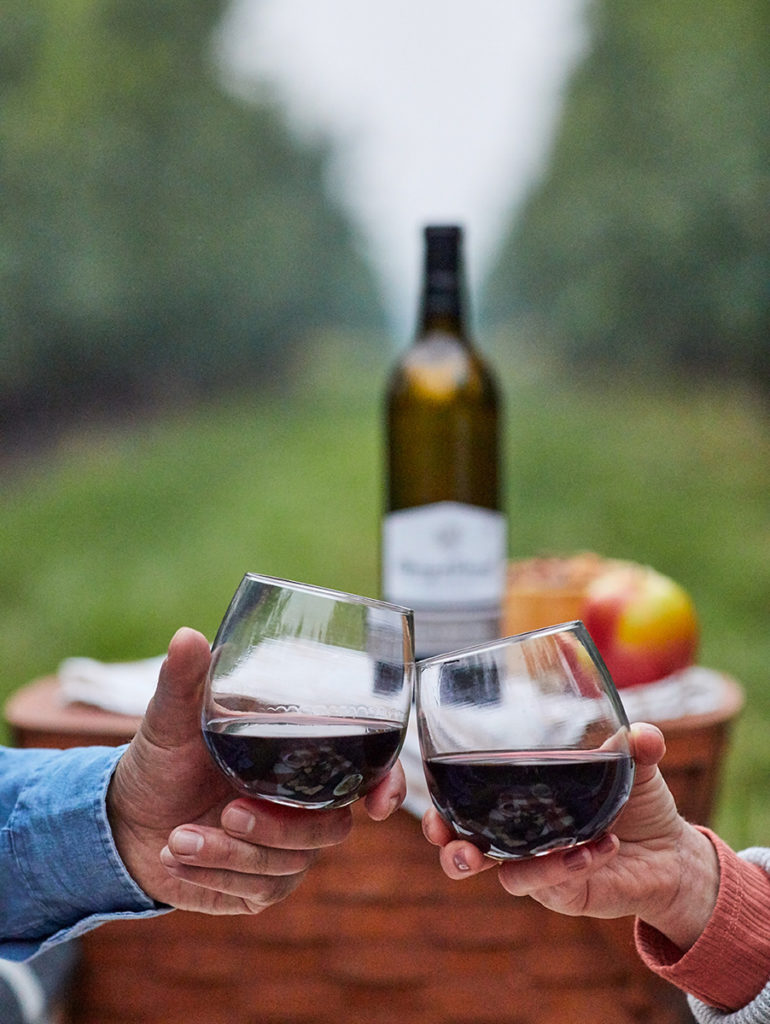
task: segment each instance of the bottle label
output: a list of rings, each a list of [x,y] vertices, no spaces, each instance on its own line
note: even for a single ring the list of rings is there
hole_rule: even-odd
[[[496,605],[482,609],[458,609],[414,610],[414,623],[415,653],[416,659],[423,659],[462,648],[488,643],[501,637],[501,609]]]
[[[383,522],[383,591],[385,599],[414,609],[416,642],[419,656],[444,652],[457,647],[493,640],[498,636],[506,568],[506,522],[503,513],[461,503],[442,502],[388,513]]]

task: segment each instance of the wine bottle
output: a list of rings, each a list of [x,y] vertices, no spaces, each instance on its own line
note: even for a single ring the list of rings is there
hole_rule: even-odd
[[[467,327],[461,227],[428,225],[425,229],[424,274],[420,313],[415,340],[393,370],[386,394],[386,503],[382,533],[382,591],[385,599],[414,609],[416,653],[419,659],[499,637],[506,559],[506,521],[501,509],[499,395],[493,373],[472,344]]]

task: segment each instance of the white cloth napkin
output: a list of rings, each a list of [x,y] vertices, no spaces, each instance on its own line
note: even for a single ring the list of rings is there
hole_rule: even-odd
[[[138,716],[143,714],[154,691],[163,655],[138,661],[119,663],[106,663],[83,657],[66,658],[59,666],[58,675],[65,702],[84,702],[115,712]],[[673,720],[687,715],[708,713],[721,707],[726,684],[720,672],[699,666],[693,666],[660,681],[620,691],[620,695],[630,721],[658,721]],[[408,793],[403,807],[420,818],[430,803],[422,766],[415,713],[410,716],[406,737],[400,756],[406,776]]]
[[[61,662],[58,668],[58,677],[64,702],[81,702],[114,712],[134,716],[142,716],[155,690],[161,665],[165,656],[159,656],[132,662],[108,663],[85,657],[70,657]]]

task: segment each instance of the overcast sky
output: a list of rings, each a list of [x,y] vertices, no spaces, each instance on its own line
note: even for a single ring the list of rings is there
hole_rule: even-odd
[[[335,158],[330,171],[332,188],[353,215],[380,275],[383,295],[395,330],[407,331],[414,317],[421,251],[420,227],[429,222],[460,222],[466,227],[468,268],[473,288],[493,257],[510,213],[540,170],[553,135],[566,78],[585,49],[584,0],[234,0],[221,29],[220,52],[235,88],[246,91],[270,85],[284,102],[294,129],[302,135],[320,133],[333,142]]]

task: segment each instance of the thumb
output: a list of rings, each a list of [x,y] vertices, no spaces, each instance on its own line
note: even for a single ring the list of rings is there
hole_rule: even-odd
[[[169,644],[167,656],[161,667],[156,691],[148,707],[143,724],[144,729],[152,741],[162,747],[178,746],[200,732],[200,711],[206,676],[210,661],[210,651],[208,641],[200,632],[184,626],[176,632]]]
[[[666,750],[665,740],[662,732],[657,726],[643,722],[636,722],[631,725],[630,733],[631,751],[636,763],[637,775],[637,782],[651,778],[655,776],[658,763],[662,760]]]

